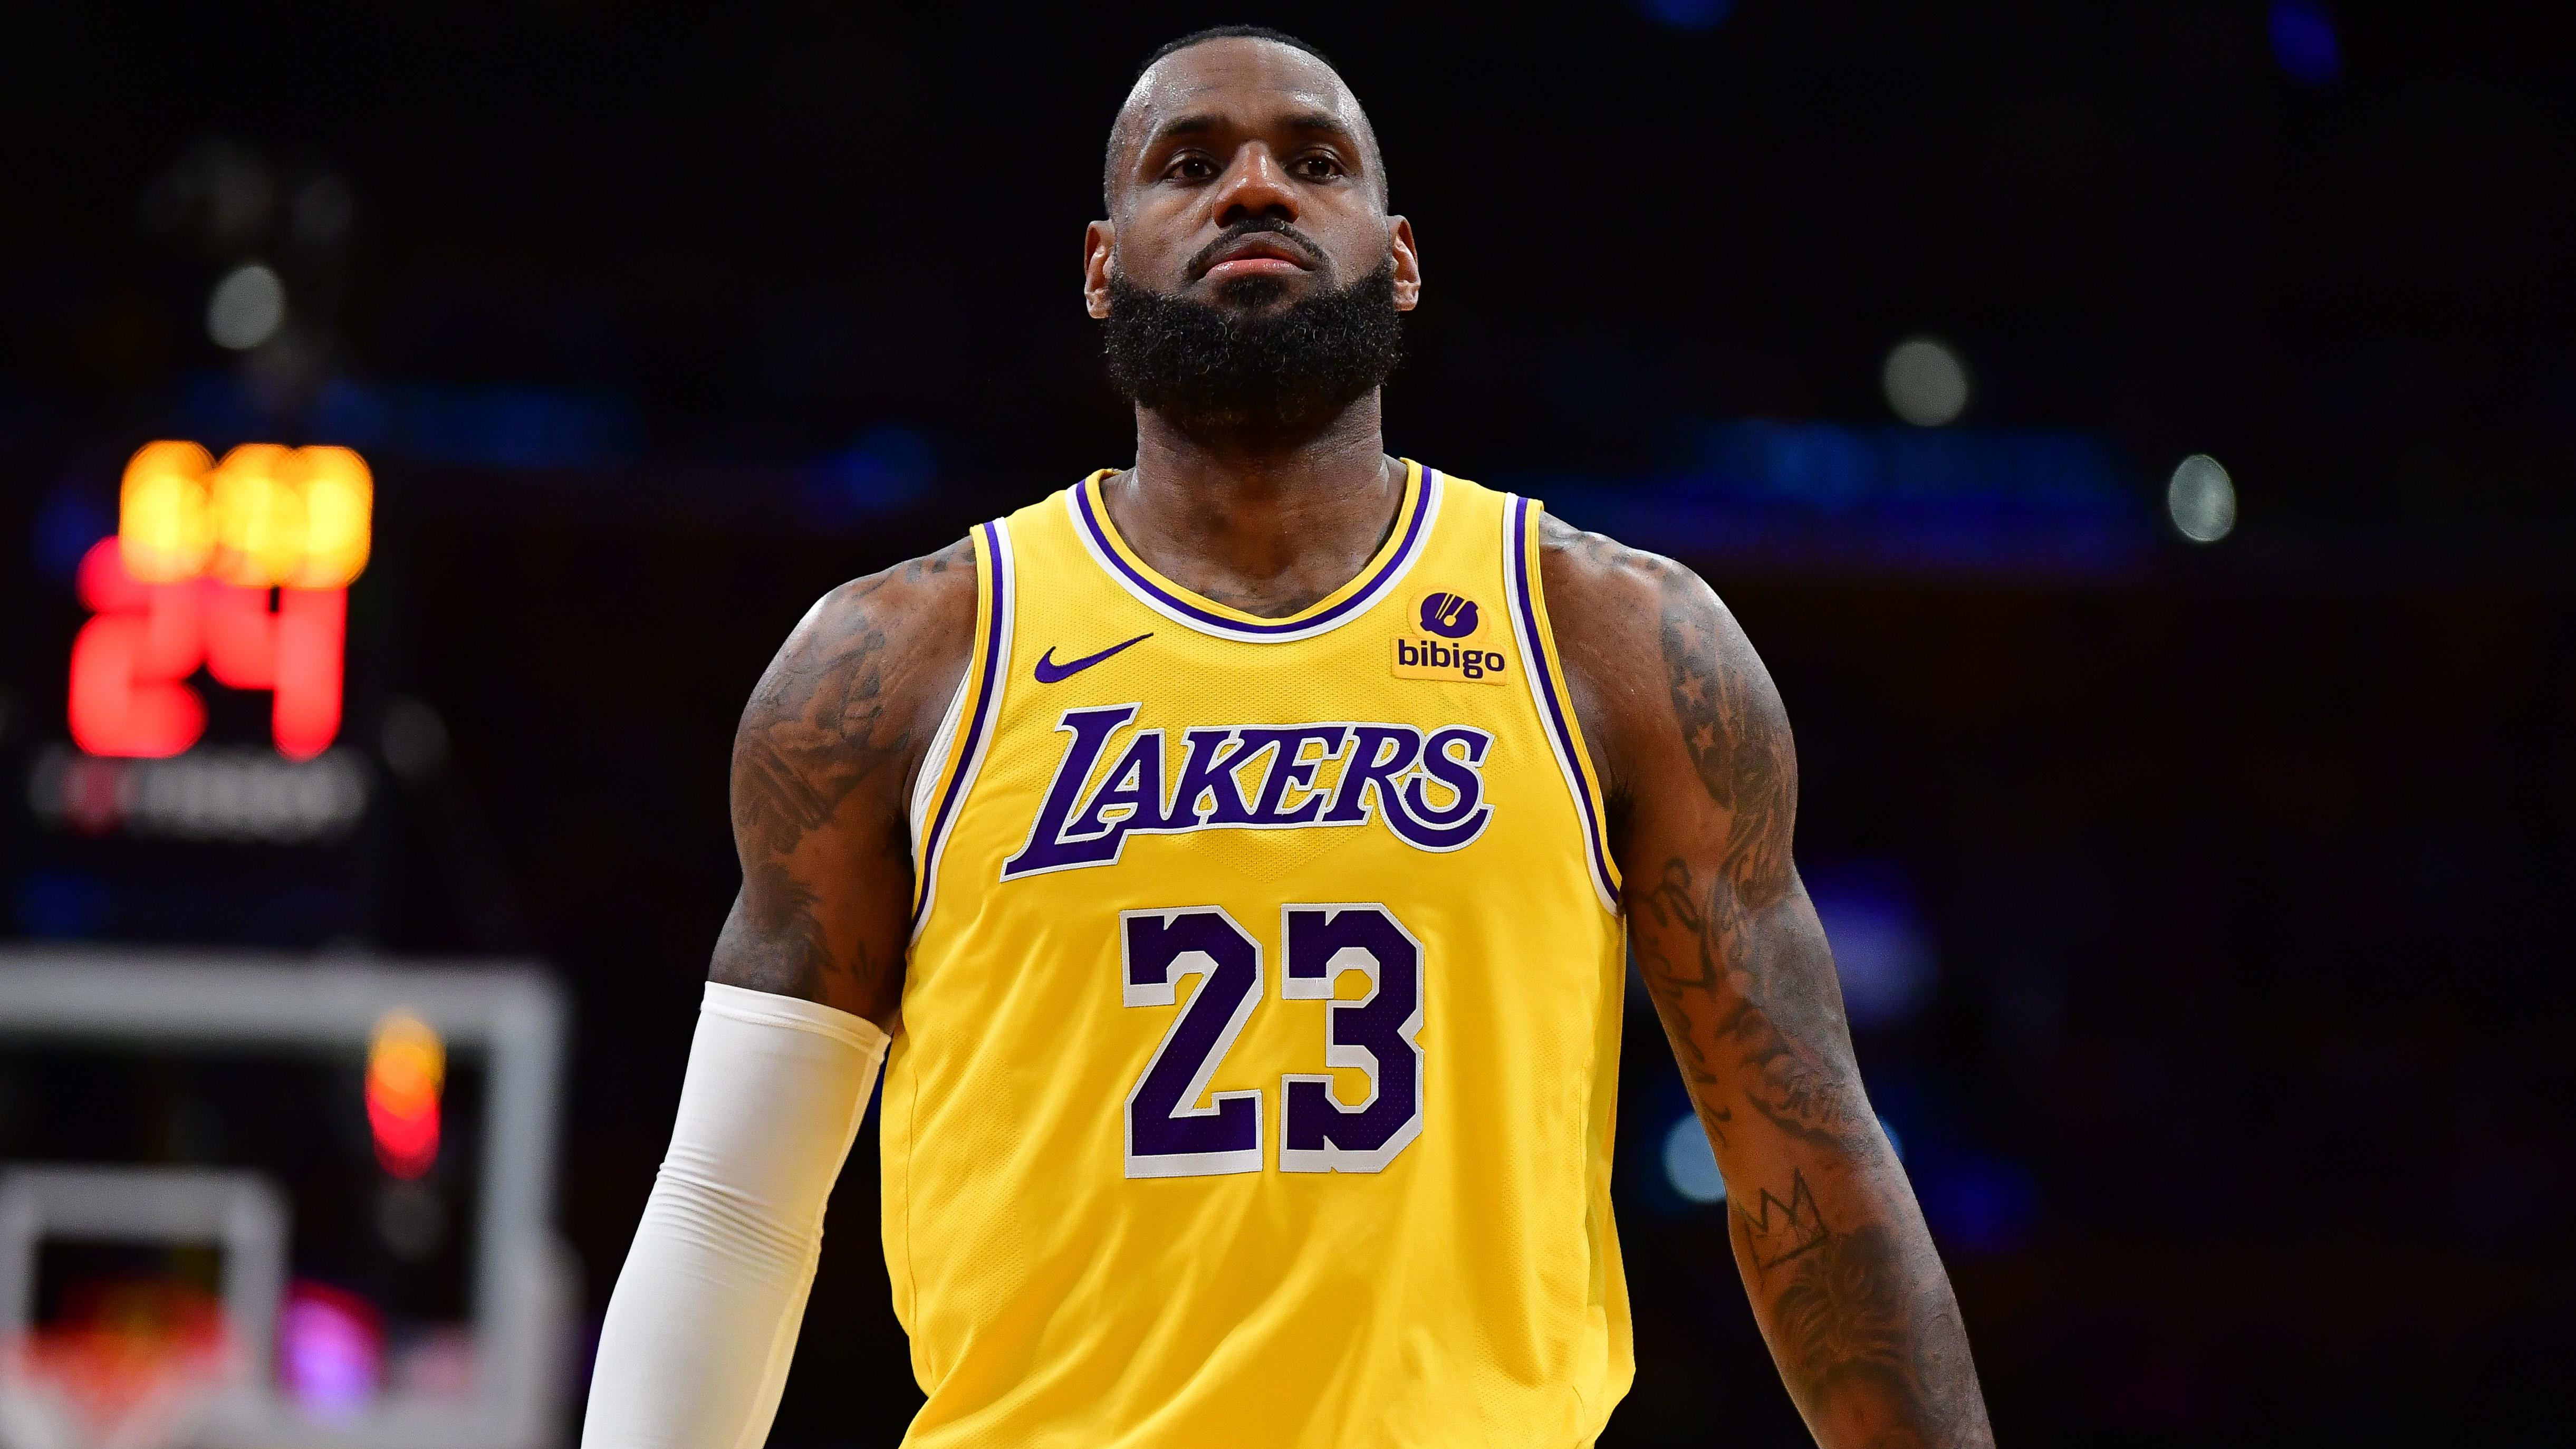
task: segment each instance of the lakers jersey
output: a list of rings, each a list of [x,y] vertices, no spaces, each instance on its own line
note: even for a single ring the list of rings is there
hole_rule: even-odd
[[[1354,580],[1294,617],[1258,618],[1196,595],[1156,573],[1117,533],[1098,476],[974,533],[980,592],[974,656],[914,796],[917,924],[883,1098],[883,1245],[925,1402],[906,1443],[932,1446],[1572,1446],[1591,1443],[1632,1377],[1628,1316],[1608,1190],[1624,957],[1602,807],[1553,644],[1536,558],[1536,505],[1412,464],[1390,538]]]

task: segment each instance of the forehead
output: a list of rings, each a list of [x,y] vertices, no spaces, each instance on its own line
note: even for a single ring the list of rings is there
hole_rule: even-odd
[[[1276,113],[1325,114],[1356,135],[1364,126],[1358,102],[1337,74],[1318,59],[1292,47],[1256,38],[1227,38],[1198,44],[1163,58],[1138,79],[1121,115],[1134,142],[1149,140],[1158,124],[1183,116],[1216,115],[1247,123]]]

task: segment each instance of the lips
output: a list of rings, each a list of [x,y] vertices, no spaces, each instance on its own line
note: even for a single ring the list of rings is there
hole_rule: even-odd
[[[1220,280],[1249,275],[1282,275],[1293,272],[1315,270],[1311,253],[1281,234],[1264,232],[1251,234],[1229,242],[1223,242],[1202,255],[1195,274]]]

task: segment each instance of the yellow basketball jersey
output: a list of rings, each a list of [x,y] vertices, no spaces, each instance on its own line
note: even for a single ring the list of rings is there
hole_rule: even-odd
[[[981,587],[975,656],[915,796],[916,933],[883,1095],[883,1244],[925,1403],[906,1443],[943,1446],[1528,1446],[1589,1445],[1633,1376],[1627,1305],[1608,1193],[1624,955],[1603,815],[1538,588],[1535,504],[1412,464],[1390,540],[1355,580],[1299,615],[1264,620],[1192,594],[1154,572],[1117,535],[1098,476],[974,533]]]

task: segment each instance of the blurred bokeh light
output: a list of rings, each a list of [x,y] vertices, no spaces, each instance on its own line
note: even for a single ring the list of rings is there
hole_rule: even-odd
[[[2202,545],[2222,540],[2233,530],[2237,517],[2237,498],[2232,478],[2218,461],[2204,454],[2194,454],[2184,459],[2173,471],[2166,489],[2167,508],[2174,527],[2185,538]]]
[[[287,297],[283,281],[275,271],[262,263],[243,264],[224,275],[215,285],[208,298],[205,320],[208,336],[220,347],[236,351],[246,351],[261,346],[277,334],[287,318]]]
[[[1889,407],[1904,421],[1923,427],[1938,427],[1953,422],[1963,413],[1970,399],[1970,381],[1965,362],[1951,346],[1935,338],[1919,337],[1905,340],[1890,350],[1882,366],[1882,384]]]
[[[2333,23],[2325,7],[2314,0],[2274,0],[2269,13],[2269,33],[2275,57],[2286,73],[2304,84],[2320,85],[2335,78],[2342,61]]]

